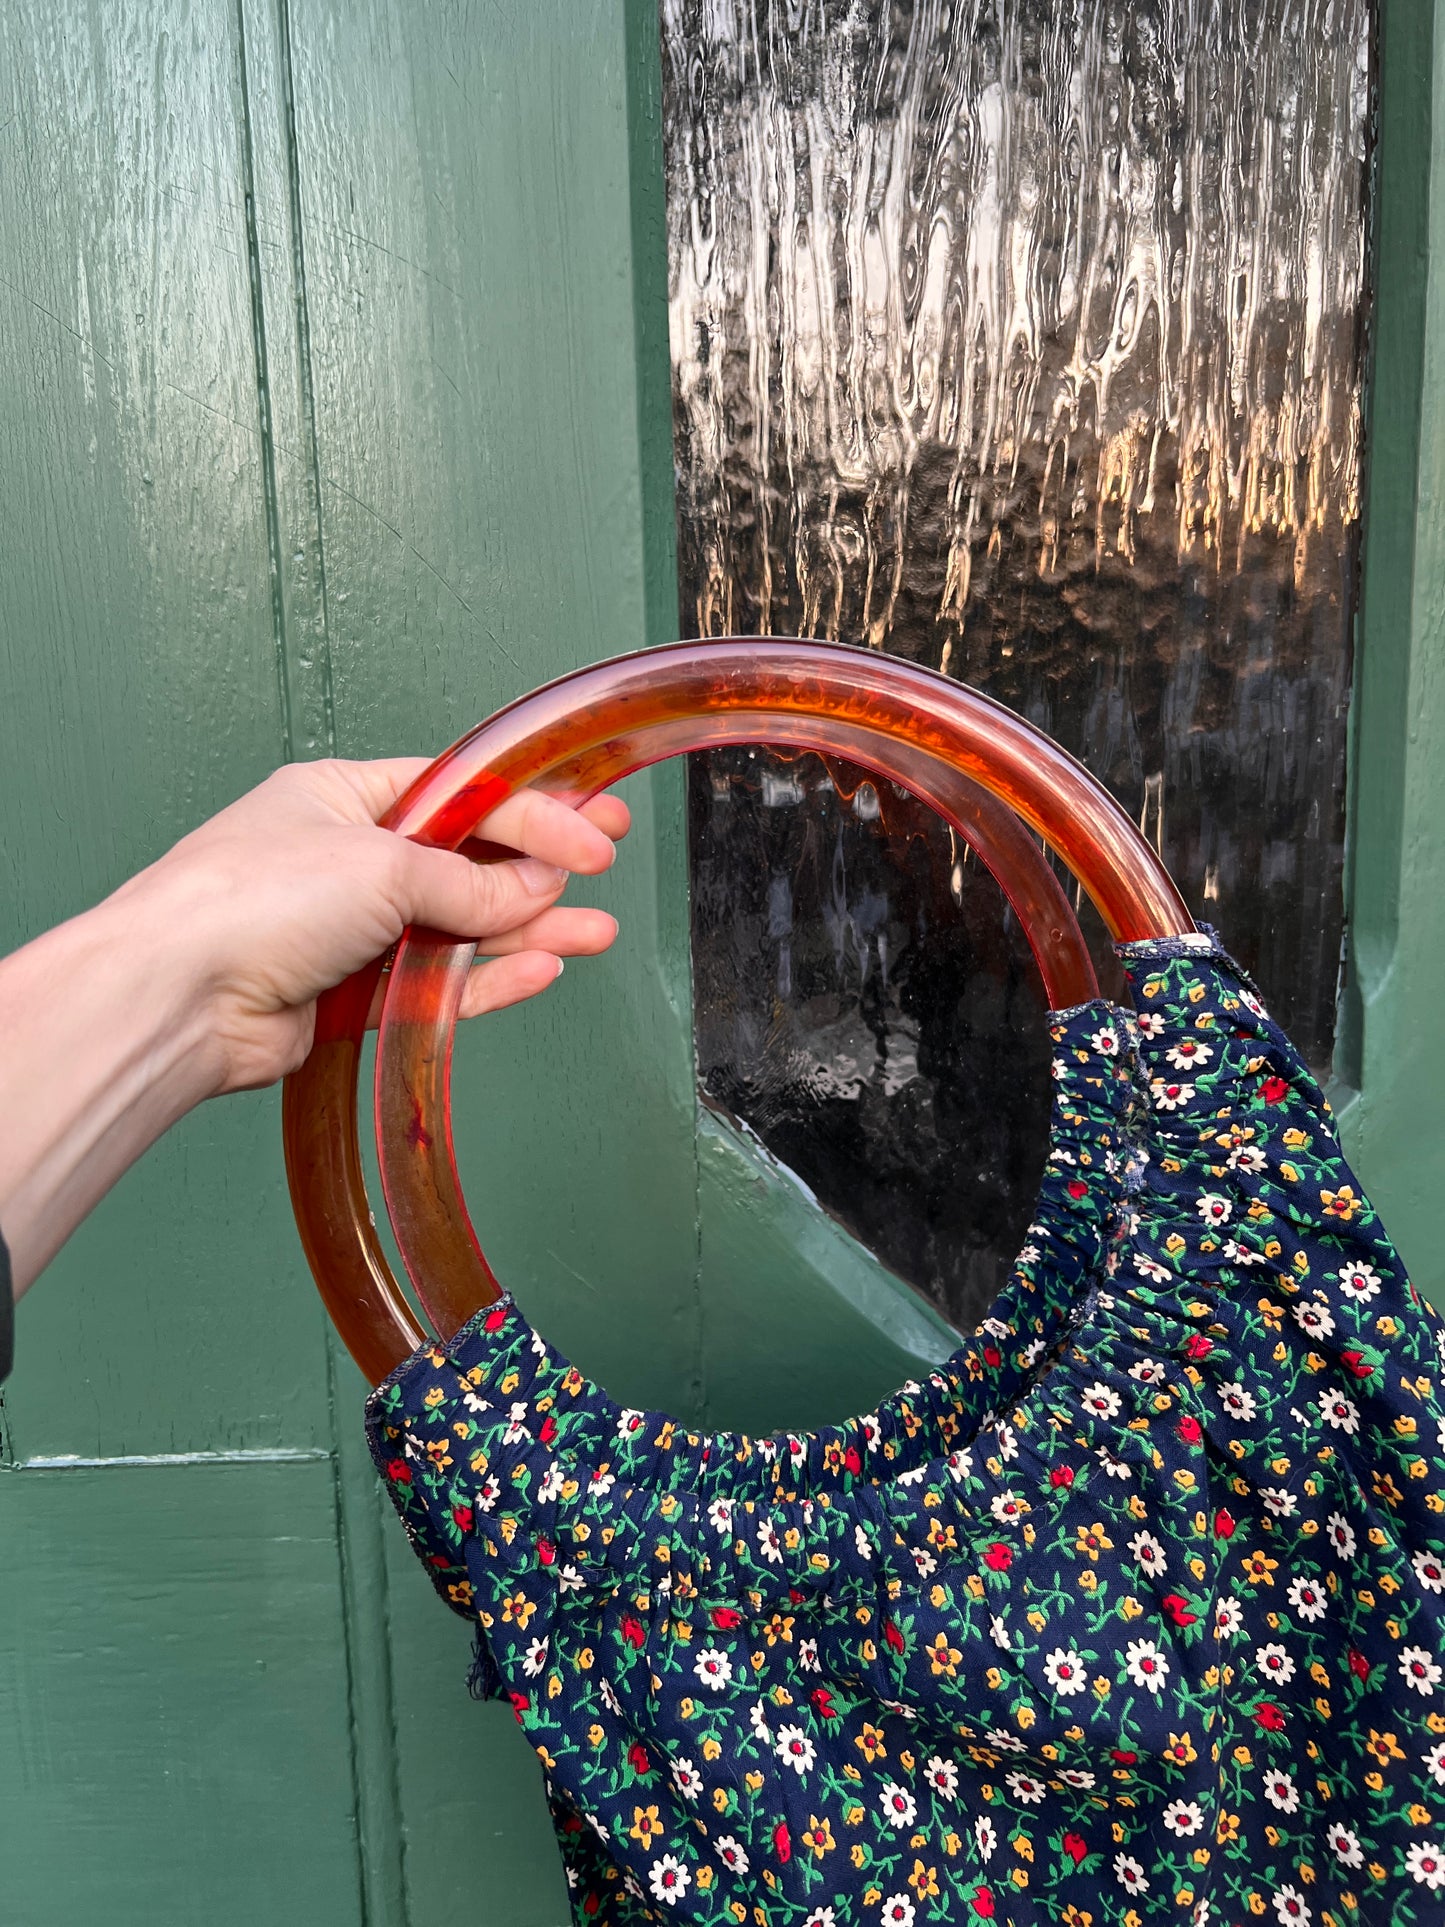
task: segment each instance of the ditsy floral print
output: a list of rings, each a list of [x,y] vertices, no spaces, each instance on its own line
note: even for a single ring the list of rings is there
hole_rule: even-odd
[[[479,1631],[478,1690],[508,1699],[541,1761],[577,1920],[626,1927],[656,1921],[714,1927],[917,1927],[978,1921],[1132,1927],[1151,1922],[1414,1927],[1445,1921],[1445,1433],[1440,1334],[1343,1159],[1320,1090],[1237,969],[1207,936],[1124,948],[1136,1011],[1099,1002],[1053,1019],[1055,1097],[1050,1152],[1035,1223],[993,1313],[945,1367],[851,1422],[800,1436],[696,1435],[658,1412],[621,1409],[534,1333],[510,1299],[489,1308],[447,1344],[417,1354],[371,1397],[367,1422],[379,1468],[436,1588]]]

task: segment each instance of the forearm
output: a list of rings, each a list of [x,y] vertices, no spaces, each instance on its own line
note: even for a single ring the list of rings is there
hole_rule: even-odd
[[[165,1130],[213,1089],[215,1073],[199,988],[181,958],[180,935],[158,902],[147,901],[146,879],[138,879],[112,898],[0,961],[0,1228],[10,1249],[17,1295],[25,1289],[114,1182]]]

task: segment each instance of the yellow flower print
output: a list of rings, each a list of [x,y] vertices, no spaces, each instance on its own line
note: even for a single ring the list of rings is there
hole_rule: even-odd
[[[449,1443],[446,1438],[429,1440],[426,1447],[428,1458],[435,1469],[444,1469],[451,1466],[453,1461],[449,1448]]]
[[[1403,1760],[1406,1756],[1397,1741],[1396,1735],[1392,1732],[1379,1733],[1371,1727],[1366,1750],[1384,1766],[1388,1766],[1392,1760]]]
[[[946,1633],[940,1632],[925,1649],[931,1665],[934,1677],[947,1676],[950,1680],[956,1677],[958,1665],[962,1657],[960,1650],[950,1646]]]
[[[915,1859],[913,1870],[908,1879],[908,1885],[914,1888],[920,1901],[939,1896],[940,1890],[938,1885],[936,1868],[926,1866],[921,1859]]]
[[[1096,1522],[1092,1527],[1078,1527],[1075,1550],[1078,1555],[1086,1555],[1092,1563],[1097,1563],[1100,1552],[1113,1550],[1113,1541],[1109,1538],[1101,1524]]]
[[[427,1409],[434,1409],[445,1401],[446,1394],[444,1388],[436,1385],[428,1389],[424,1396],[423,1403]]]
[[[836,1844],[828,1821],[812,1814],[808,1829],[802,1835],[803,1844],[819,1859],[834,1849]]]
[[[1321,1190],[1321,1204],[1327,1215],[1335,1217],[1345,1222],[1350,1222],[1361,1209],[1363,1201],[1355,1195],[1351,1186],[1345,1185],[1338,1191]]]
[[[1432,1815],[1429,1809],[1418,1803],[1412,1803],[1408,1809],[1408,1817],[1412,1825],[1419,1826],[1431,1825]]]
[[[1219,1844],[1226,1845],[1234,1843],[1239,1837],[1240,1815],[1221,1812],[1216,1829],[1216,1839]]]
[[[1062,1927],[1092,1927],[1093,1915],[1071,1903],[1066,1908],[1061,1918]]]
[[[447,1585],[447,1594],[452,1603],[461,1606],[470,1606],[473,1602],[473,1588],[470,1581],[462,1581]]]
[[[505,1599],[503,1607],[503,1620],[507,1623],[513,1623],[524,1630],[536,1610],[536,1605],[520,1592]]]
[[[655,1805],[644,1808],[640,1806],[634,1808],[634,1822],[628,1833],[645,1849],[649,1848],[653,1839],[660,1836],[665,1830],[658,1816],[658,1809]]]
[[[793,1636],[794,1616],[774,1613],[763,1629],[768,1646],[776,1645],[780,1641],[784,1643],[791,1643]]]
[[[886,1757],[886,1748],[884,1736],[877,1728],[865,1722],[854,1743],[864,1754],[870,1765],[879,1757]]]
[[[1246,1556],[1241,1562],[1247,1581],[1255,1585],[1273,1585],[1273,1574],[1277,1568],[1278,1562],[1257,1551]]]
[[[1187,1731],[1181,1734],[1169,1734],[1169,1743],[1165,1751],[1165,1758],[1180,1766],[1192,1764],[1197,1756],[1190,1734]]]

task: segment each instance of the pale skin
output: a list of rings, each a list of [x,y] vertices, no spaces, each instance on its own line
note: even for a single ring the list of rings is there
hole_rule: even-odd
[[[427,849],[377,827],[377,819],[425,765],[424,758],[289,765],[205,823],[105,900],[0,961],[0,1228],[10,1249],[16,1294],[23,1292],[126,1169],[182,1116],[206,1099],[275,1082],[303,1061],[311,1044],[317,995],[387,950],[410,922],[478,941],[484,958],[471,974],[462,1014],[470,1017],[533,997],[555,983],[565,957],[601,953],[616,936],[616,921],[603,911],[560,905],[568,873],[595,875],[610,868],[630,817],[620,798],[602,795],[579,811],[531,791],[512,798],[480,825],[477,834],[523,853],[521,860],[478,865],[457,854]]]

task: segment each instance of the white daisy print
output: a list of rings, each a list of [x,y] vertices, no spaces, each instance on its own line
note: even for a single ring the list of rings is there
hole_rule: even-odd
[[[1164,1548],[1152,1534],[1141,1530],[1128,1543],[1128,1550],[1143,1572],[1150,1577],[1157,1577],[1165,1571],[1167,1562]]]
[[[717,1856],[730,1871],[739,1875],[747,1874],[750,1866],[750,1860],[743,1846],[734,1836],[725,1835],[719,1837],[713,1844],[713,1850]]]
[[[1445,1886],[1445,1850],[1433,1842],[1423,1842],[1411,1846],[1406,1853],[1406,1866],[1412,1877],[1417,1883],[1425,1885],[1433,1893]]]
[[[1299,1794],[1293,1776],[1281,1770],[1269,1769],[1263,1774],[1263,1790],[1266,1798],[1273,1807],[1286,1814],[1293,1814],[1299,1806]]]
[[[1147,1892],[1150,1884],[1140,1863],[1125,1854],[1120,1853],[1114,1857],[1113,1870],[1121,1885],[1132,1895]]]
[[[1188,1082],[1168,1081],[1156,1078],[1151,1080],[1150,1087],[1152,1100],[1155,1108],[1168,1112],[1175,1111],[1191,1101],[1195,1094],[1195,1087]]]
[[[1162,1691],[1165,1680],[1170,1670],[1168,1662],[1156,1643],[1150,1640],[1142,1640],[1128,1643],[1125,1656],[1126,1671],[1131,1682],[1157,1697]]]
[[[733,1674],[732,1662],[728,1655],[720,1649],[710,1647],[700,1650],[694,1662],[693,1669],[695,1676],[704,1687],[718,1693],[731,1682]]]
[[[780,1728],[774,1750],[778,1758],[788,1765],[801,1777],[807,1773],[815,1763],[816,1753],[814,1744],[801,1727],[786,1725]]]
[[[1378,1294],[1381,1288],[1379,1277],[1373,1266],[1366,1263],[1356,1263],[1345,1266],[1338,1274],[1336,1282],[1340,1291],[1348,1300],[1361,1305],[1366,1304]]]
[[[1357,1835],[1341,1823],[1335,1822],[1326,1829],[1326,1842],[1340,1864],[1353,1869],[1363,1865],[1364,1855]]]
[[[1356,1535],[1353,1528],[1343,1515],[1337,1512],[1330,1514],[1326,1522],[1326,1533],[1332,1547],[1342,1559],[1353,1560],[1357,1549]]]
[[[1442,1677],[1442,1669],[1425,1647],[1406,1647],[1400,1654],[1398,1669],[1401,1676],[1411,1688],[1424,1696],[1432,1696]]]
[[[1087,1685],[1087,1670],[1085,1664],[1076,1651],[1060,1647],[1054,1650],[1045,1660],[1045,1676],[1050,1686],[1062,1696],[1073,1696],[1083,1692]]]
[[[879,1803],[884,1818],[893,1829],[900,1830],[912,1827],[917,1815],[916,1802],[908,1791],[894,1782],[885,1783],[879,1798]]]
[[[685,1895],[691,1883],[691,1873],[675,1855],[668,1854],[663,1856],[651,1866],[649,1877],[653,1898],[670,1906],[675,1906],[680,1898]]]
[[[1204,1814],[1197,1802],[1180,1799],[1173,1802],[1165,1809],[1162,1817],[1165,1828],[1177,1837],[1188,1837],[1200,1832],[1204,1824]]]
[[[1245,1390],[1241,1382],[1233,1381],[1220,1386],[1218,1395],[1224,1411],[1232,1418],[1244,1423],[1252,1422],[1257,1413],[1257,1403],[1253,1395]]]
[[[1006,1782],[1015,1799],[1026,1805],[1041,1803],[1047,1791],[1046,1783],[1035,1776],[1024,1772],[1012,1771],[1005,1775]]]
[[[1256,1649],[1256,1663],[1262,1675],[1273,1684],[1287,1684],[1293,1677],[1296,1670],[1295,1661],[1282,1644],[1273,1643],[1264,1645]]]
[[[1359,1429],[1359,1411],[1353,1400],[1340,1391],[1322,1394],[1318,1401],[1320,1413],[1330,1427],[1352,1435]]]
[[[1287,1598],[1300,1617],[1307,1622],[1316,1621],[1325,1616],[1328,1609],[1328,1595],[1323,1587],[1312,1579],[1300,1578],[1291,1582],[1287,1590]]]

